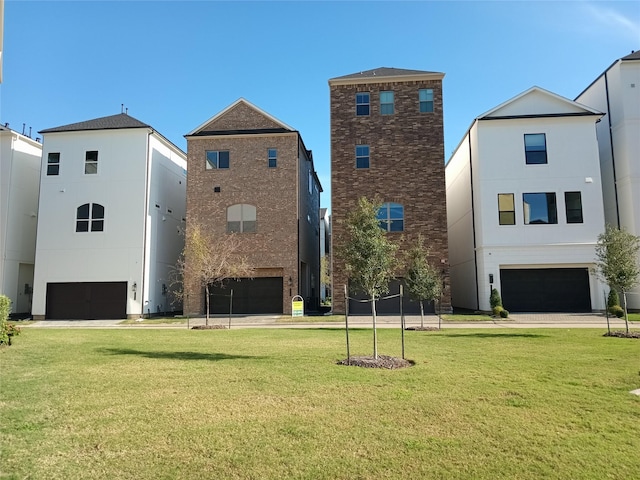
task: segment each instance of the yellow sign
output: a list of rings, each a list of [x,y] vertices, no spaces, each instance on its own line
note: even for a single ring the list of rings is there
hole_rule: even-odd
[[[292,317],[300,317],[304,316],[304,302],[300,296],[295,296],[293,300],[292,301]],[[299,300],[296,299],[298,298]]]

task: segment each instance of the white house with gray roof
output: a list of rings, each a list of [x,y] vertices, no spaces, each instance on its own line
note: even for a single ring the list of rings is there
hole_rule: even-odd
[[[132,318],[162,312],[171,312],[182,307],[172,302],[169,285],[171,272],[183,247],[186,201],[186,154],[150,126],[126,114],[114,115],[43,130],[43,149],[32,313],[35,319],[71,319]]]
[[[595,273],[595,247],[598,235],[604,230],[604,215],[595,124],[604,114],[538,87],[532,87],[475,119],[446,165],[446,183],[452,301],[453,306],[473,310],[490,310],[489,298],[491,287],[500,291],[504,307],[511,311],[574,312],[604,309],[603,285]]]

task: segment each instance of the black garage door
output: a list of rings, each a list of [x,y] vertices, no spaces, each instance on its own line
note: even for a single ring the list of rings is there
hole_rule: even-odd
[[[507,310],[515,312],[591,312],[591,307],[588,269],[584,268],[567,269],[559,268],[557,269],[500,269],[501,289],[503,305]]]
[[[222,286],[218,285],[214,286],[210,289],[210,314],[229,314],[229,298],[231,290],[233,290],[233,314],[260,314],[283,313],[283,277],[266,277],[262,278],[231,280],[225,280]]]
[[[363,302],[360,300],[368,300],[366,295],[359,292],[357,293],[350,293],[349,308],[349,314],[358,315],[371,315],[371,306],[370,302]],[[400,297],[395,297],[389,299],[381,300],[376,303],[376,310],[377,314],[386,315],[400,315]],[[405,286],[403,298],[403,313],[413,315],[421,313],[419,303],[410,299],[406,292]],[[389,285],[389,293],[384,296],[398,295],[400,290],[400,281],[394,278]],[[424,313],[434,313],[434,302],[424,302]]]
[[[86,282],[82,283],[47,283],[46,318],[51,319],[115,319],[126,318],[127,282]]]

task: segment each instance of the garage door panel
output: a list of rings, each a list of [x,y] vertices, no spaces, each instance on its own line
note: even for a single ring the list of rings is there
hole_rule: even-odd
[[[560,268],[556,269],[500,269],[502,302],[506,309],[515,312],[591,312],[591,305],[588,269],[584,268],[567,269]]]
[[[283,313],[283,277],[263,277],[253,279],[225,280],[222,285],[215,285],[210,288],[210,314],[229,314],[229,295],[233,289],[233,313],[242,314],[252,314]]]
[[[47,283],[46,318],[53,319],[111,319],[126,318],[127,282],[68,282],[66,283]]]

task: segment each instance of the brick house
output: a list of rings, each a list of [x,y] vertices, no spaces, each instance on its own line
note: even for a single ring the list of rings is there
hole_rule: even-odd
[[[214,286],[210,306],[210,313],[227,313],[229,303],[226,297],[233,288],[233,313],[291,313],[291,299],[297,294],[303,296],[307,310],[318,308],[320,285],[319,221],[321,186],[314,168],[312,153],[306,149],[300,133],[244,99],[240,99],[186,135],[188,147],[187,226],[197,223],[215,235],[226,235],[232,231],[238,235],[239,252],[247,257],[255,270],[253,278],[228,280],[223,286]],[[205,308],[205,294],[194,279],[185,278],[186,297],[185,313],[202,314]]]
[[[420,233],[430,249],[431,262],[442,267],[443,282],[448,285],[448,258],[445,184],[442,85],[443,73],[389,68],[380,68],[330,79],[332,215],[332,251],[344,242],[345,218],[362,195],[372,199],[377,196],[384,203],[380,212],[381,226],[387,229],[392,240],[400,244],[399,257],[414,243]],[[335,253],[333,259],[333,308],[335,312],[345,312],[344,286],[348,281],[342,263]],[[399,301],[380,301],[377,310],[382,313],[395,313],[399,311]],[[351,302],[350,312],[368,313],[370,307],[366,304]],[[448,286],[444,290],[441,304],[444,310],[450,310],[450,297]],[[399,291],[399,279],[390,284],[391,293]],[[408,302],[404,311],[416,309],[418,305]]]

